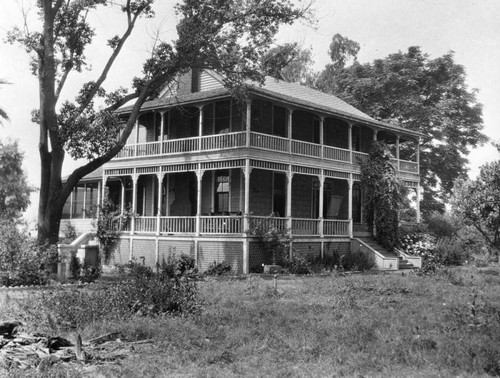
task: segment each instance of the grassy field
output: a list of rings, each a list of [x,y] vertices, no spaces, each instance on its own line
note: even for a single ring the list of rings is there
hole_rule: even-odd
[[[282,276],[277,279],[277,292],[272,278],[257,276],[233,279],[209,279],[199,283],[202,311],[197,317],[132,318],[119,324],[97,323],[79,331],[84,339],[112,331],[120,331],[132,340],[151,339],[149,343],[135,344],[126,358],[117,362],[98,365],[73,363],[56,365],[45,371],[9,371],[10,376],[113,377],[174,377],[179,376],[202,377],[323,377],[331,376],[368,377],[403,377],[500,376],[500,270],[497,266],[486,268],[462,267],[443,271],[434,276],[421,277],[414,274],[372,274],[294,277]],[[36,293],[0,291],[0,319],[22,317],[21,303],[25,306]],[[33,323],[25,325],[27,330],[33,330],[40,326]]]

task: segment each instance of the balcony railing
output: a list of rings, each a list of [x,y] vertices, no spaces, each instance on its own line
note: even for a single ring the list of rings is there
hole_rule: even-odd
[[[247,135],[244,130],[243,132],[238,132],[197,137],[168,140],[162,142],[158,141],[124,146],[115,159],[162,155],[164,154],[169,155],[203,151],[214,151],[242,147],[246,146],[247,139]],[[250,147],[259,148],[270,151],[325,159],[330,160],[351,163],[356,164],[367,161],[368,154],[362,152],[297,140],[292,140],[282,137],[254,132],[250,132]],[[399,170],[411,173],[418,173],[418,162],[399,160]]]

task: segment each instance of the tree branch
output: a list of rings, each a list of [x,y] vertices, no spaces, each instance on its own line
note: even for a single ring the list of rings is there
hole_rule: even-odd
[[[84,101],[80,106],[77,112],[77,116],[81,114],[88,106],[95,96],[102,84],[105,80],[113,64],[120,52],[123,46],[130,35],[135,25],[138,15],[129,21],[127,29],[120,40],[120,41],[116,48],[114,49],[98,79],[89,93],[86,97]]]

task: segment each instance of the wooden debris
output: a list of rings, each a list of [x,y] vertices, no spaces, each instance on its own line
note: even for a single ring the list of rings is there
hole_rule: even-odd
[[[6,337],[8,338],[13,337],[18,327],[22,325],[22,323],[18,321],[0,321],[0,336]]]
[[[33,334],[19,333],[12,337],[14,331],[10,331],[0,337],[0,365],[7,368],[14,367],[21,369],[37,368],[39,372],[44,372],[54,364],[59,363],[77,363],[94,364],[107,363],[126,358],[133,349],[135,345],[148,343],[152,340],[144,340],[132,342],[123,341],[123,335],[118,332],[106,334],[83,343],[80,334],[76,335],[75,345],[61,336],[50,336],[42,334]]]

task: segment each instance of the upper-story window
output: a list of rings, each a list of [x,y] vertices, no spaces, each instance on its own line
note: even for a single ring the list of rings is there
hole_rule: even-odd
[[[287,113],[286,108],[276,105],[271,102],[258,99],[252,100],[252,110],[251,129],[257,132],[284,137],[287,137]]]
[[[215,202],[214,207],[216,213],[223,213],[229,211],[229,203],[230,183],[230,179],[229,172],[225,170],[226,171],[221,171],[216,173],[215,180]]]

